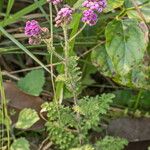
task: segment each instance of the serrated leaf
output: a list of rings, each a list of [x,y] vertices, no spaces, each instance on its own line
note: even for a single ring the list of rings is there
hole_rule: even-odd
[[[10,150],[30,150],[29,146],[29,142],[24,138],[20,138],[16,140],[15,140],[11,146]]]
[[[34,124],[40,119],[36,111],[32,109],[28,108],[26,108],[22,110],[19,114],[18,120],[16,124],[16,128],[23,129],[28,129],[29,128]]]
[[[42,90],[43,84],[44,86],[45,79],[44,75],[44,71],[42,69],[40,70],[36,70],[32,71],[25,76],[25,77],[18,81],[18,87],[26,93],[27,93],[34,96],[39,96]]]
[[[134,3],[137,4],[138,8],[139,6],[139,9],[143,15],[146,21],[146,22],[150,22],[150,1],[146,0],[134,0]],[[135,18],[141,20],[142,20],[142,19],[136,9],[132,9],[134,10],[128,10],[127,13],[128,17],[131,18]],[[126,0],[125,3],[126,8],[134,7],[134,6],[131,1],[132,0]]]
[[[106,49],[107,53],[110,58],[115,69],[120,75],[123,75],[129,73],[132,68],[140,64],[143,59],[145,51],[146,51],[147,44],[145,40],[144,34],[139,26],[137,21],[129,19],[125,19],[127,20],[115,20],[111,22],[107,25],[105,33],[106,39]]]
[[[126,145],[128,145],[128,141],[126,139],[120,138],[119,137],[115,138],[110,136],[106,136],[105,138],[100,141],[97,142],[96,146],[96,150],[100,150],[98,149],[105,150],[113,150],[111,149],[116,150],[123,150]]]
[[[107,0],[107,6],[104,10],[104,12],[108,12],[113,10],[117,8],[122,6],[124,2],[124,0]]]

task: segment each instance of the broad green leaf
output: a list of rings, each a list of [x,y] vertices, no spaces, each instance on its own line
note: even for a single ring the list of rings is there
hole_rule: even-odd
[[[19,114],[18,120],[16,124],[16,128],[23,129],[27,129],[31,127],[33,125],[40,119],[36,111],[32,109],[28,108],[26,108],[22,110]]]
[[[24,138],[20,138],[16,140],[15,140],[11,146],[10,150],[30,150],[29,146],[30,148],[30,146],[28,141]]]
[[[129,19],[125,19],[127,20],[115,20],[109,23],[106,28],[105,32],[106,40],[106,50],[109,57],[115,69],[120,75],[124,75],[130,72],[131,69],[139,65],[143,59],[145,51],[146,51],[147,44],[145,40],[145,36],[140,27],[137,21]]]
[[[103,46],[99,45],[96,47],[95,48],[92,52],[91,57],[91,58],[94,65],[95,66],[97,67],[99,71],[100,71],[106,76],[114,77],[113,76],[113,75],[115,72],[114,67],[108,54],[107,53],[106,49],[105,48],[103,44]]]
[[[121,75],[115,68],[112,61],[109,56],[104,46],[105,45],[100,45],[96,47],[95,48],[91,54],[91,59],[94,66],[96,66],[99,71],[104,75],[111,78],[116,82],[123,85],[131,87],[142,88],[149,89],[150,88],[150,84],[149,79],[150,79],[149,74],[150,74],[148,70],[147,71],[147,67],[142,64],[142,61],[140,66],[140,64],[131,69],[128,73],[128,74]]]
[[[150,22],[150,1],[148,0],[134,0],[134,1],[138,6],[146,21],[146,22]],[[127,14],[129,18],[135,18],[141,20],[142,20],[141,16],[139,14],[136,9],[131,9],[131,10],[128,8],[134,7],[134,6],[131,1],[132,0],[126,0],[125,3],[126,8],[130,10],[127,11]]]
[[[44,72],[41,68],[41,70],[34,70],[29,73],[23,78],[18,81],[18,87],[25,92],[31,95],[35,96],[39,96],[42,91],[42,88],[45,82]]]
[[[107,6],[104,10],[104,12],[108,12],[113,10],[117,8],[122,6],[124,2],[124,0],[107,0]]]

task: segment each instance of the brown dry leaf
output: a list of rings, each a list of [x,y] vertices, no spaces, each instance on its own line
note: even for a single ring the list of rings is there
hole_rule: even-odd
[[[13,124],[16,123],[20,111],[25,108],[31,108],[37,111],[39,115],[41,109],[41,105],[45,102],[39,97],[34,96],[30,95],[29,95],[20,90],[14,83],[10,82],[5,82],[4,84],[5,94],[8,101],[8,106],[9,112],[13,112],[14,109],[15,113],[14,114],[10,113]],[[27,130],[37,130],[43,128],[44,126],[45,121],[42,119],[40,119],[37,123]]]

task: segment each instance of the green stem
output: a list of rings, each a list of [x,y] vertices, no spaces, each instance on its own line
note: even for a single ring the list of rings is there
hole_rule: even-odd
[[[70,41],[68,39],[67,28],[68,27],[64,25],[63,29],[64,33],[65,44],[64,48],[65,58],[65,70],[64,68],[65,72],[66,78],[71,78],[70,72],[68,72],[67,66],[69,54],[69,43]],[[82,140],[80,136],[80,122],[79,124],[80,120],[80,115],[77,111],[76,115],[76,119],[78,124],[77,129],[79,140],[80,145],[82,142]],[[73,84],[74,81],[72,81],[70,82],[71,88],[71,90],[73,94],[74,101],[74,105],[78,106],[77,105],[77,95],[75,90]],[[72,40],[85,28],[86,24],[70,39]]]
[[[53,71],[53,65],[52,67],[53,61],[53,53],[55,50],[54,46],[53,45],[53,40],[54,42],[53,37],[54,39],[53,34],[53,18],[52,9],[52,5],[50,2],[49,6],[50,16],[50,31],[51,35],[50,42],[50,49],[48,46],[48,50],[50,54],[50,58],[51,70],[51,78],[52,86],[54,94],[54,100],[57,104],[56,94],[55,87],[54,79],[52,74],[54,74]]]
[[[7,147],[9,150],[10,144],[10,119],[8,114],[7,105],[5,94],[3,85],[2,81],[3,83],[1,68],[0,71],[0,88],[1,98],[2,112],[2,119],[3,121],[6,126],[7,138]],[[3,142],[2,145],[3,147]]]
[[[123,17],[127,14],[127,11],[133,10],[137,9],[134,7],[130,7],[128,8],[123,8],[123,9],[120,14],[116,16],[116,19],[119,19]],[[140,5],[138,7],[139,9],[143,7],[148,5],[148,3],[144,3],[146,4]]]

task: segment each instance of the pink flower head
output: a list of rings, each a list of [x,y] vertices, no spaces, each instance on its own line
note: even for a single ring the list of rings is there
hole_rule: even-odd
[[[91,26],[95,25],[97,22],[98,18],[96,13],[94,13],[94,11],[90,9],[88,10],[83,11],[83,13],[82,22],[86,23]]]
[[[90,9],[98,12],[101,13],[106,6],[107,4],[106,0],[85,0],[82,5],[82,6]]]
[[[34,20],[30,20],[32,21],[28,21],[26,22],[25,31],[25,35],[29,37],[36,36],[38,36],[41,32],[41,28],[38,22]]]
[[[64,0],[47,0],[47,2],[52,3],[54,4],[52,5],[56,5],[62,2]]]
[[[56,25],[56,27],[58,27],[64,24],[65,22],[65,24],[69,24],[71,22],[73,11],[69,6],[64,6],[66,7],[62,8],[61,9],[58,13],[55,19]]]

